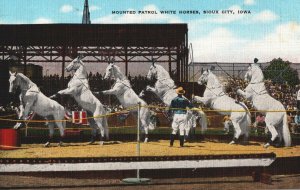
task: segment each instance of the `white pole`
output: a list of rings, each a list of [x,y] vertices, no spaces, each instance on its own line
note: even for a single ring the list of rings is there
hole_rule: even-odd
[[[138,110],[137,125],[137,156],[140,157],[140,110],[141,104],[142,103],[138,102],[138,108],[137,112]],[[139,169],[137,169],[137,179],[141,178],[140,177]]]
[[[131,183],[136,184],[145,183],[150,181],[150,179],[146,178],[140,178],[140,164],[137,168],[137,177],[135,178],[126,178],[122,180],[123,182],[127,183]],[[139,101],[138,106],[137,112],[138,110],[137,119],[137,140],[136,153],[137,157],[140,157],[140,114],[141,104]]]

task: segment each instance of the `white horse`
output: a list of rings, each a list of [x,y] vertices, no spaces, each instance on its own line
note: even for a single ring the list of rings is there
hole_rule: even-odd
[[[153,61],[153,64],[151,65],[147,75],[147,79],[150,80],[154,78],[156,79],[156,84],[155,82],[154,88],[148,85],[145,90],[153,93],[157,95],[164,104],[169,107],[171,105],[171,101],[176,97],[178,96],[175,89],[176,87],[174,82],[167,71],[160,65],[156,64]],[[186,135],[188,135],[189,131],[192,127],[196,127],[196,122],[197,116],[190,111],[187,111],[187,123],[185,131]],[[207,119],[205,113],[202,111],[198,111],[198,115],[200,116],[200,123],[202,131],[206,130],[207,128]],[[144,92],[143,90],[140,94],[140,96],[142,96]]]
[[[68,72],[75,71],[75,72],[71,80],[70,80],[66,89],[58,91],[58,93],[50,97],[53,98],[59,94],[62,95],[69,95],[73,96],[75,100],[83,109],[87,111],[88,118],[92,116],[95,118],[88,119],[89,123],[92,128],[92,137],[89,143],[90,144],[94,143],[97,137],[98,129],[100,130],[100,145],[103,145],[106,136],[107,140],[109,137],[108,130],[108,126],[106,117],[104,116],[107,112],[103,105],[93,94],[90,89],[87,78],[88,74],[86,68],[84,64],[81,60],[81,57],[77,57],[64,69]]]
[[[47,124],[49,128],[49,139],[45,146],[49,146],[54,134],[54,128],[55,124],[59,128],[61,139],[64,135],[65,123],[64,119],[65,113],[65,108],[55,101],[45,96],[35,84],[27,77],[21,73],[14,73],[10,72],[10,76],[9,81],[10,85],[9,88],[9,92],[12,93],[18,86],[21,90],[20,99],[20,119],[24,120],[28,120],[31,111],[43,117],[48,120]],[[23,125],[16,124],[14,128],[18,129]],[[62,145],[62,138],[59,144]]]
[[[199,102],[203,103],[213,109],[218,110],[225,110],[223,111],[217,111],[221,114],[230,116],[231,121],[235,131],[233,140],[228,144],[235,144],[241,135],[244,135],[244,141],[247,141],[249,136],[249,132],[251,121],[250,113],[248,109],[245,104],[240,102],[238,103],[232,98],[225,94],[222,84],[219,81],[216,75],[214,75],[210,69],[206,69],[202,74],[198,80],[198,84],[203,85],[206,83],[206,88],[203,97],[195,96],[194,99]]]
[[[127,78],[120,70],[120,68],[113,63],[109,63],[108,67],[106,68],[106,72],[104,78],[105,79],[110,79],[112,78],[116,80],[112,88],[109,90],[102,91],[103,94],[108,95],[112,94],[116,96],[120,102],[123,107],[126,108],[137,106],[138,103],[141,103],[140,116],[140,121],[142,129],[144,130],[145,136],[144,142],[148,142],[148,133],[149,129],[154,131],[155,125],[151,119],[151,112],[149,108],[148,109],[147,104],[145,101],[138,97],[138,96],[133,90],[131,86],[130,82]]]
[[[251,101],[256,110],[263,110],[260,112],[265,112],[266,115],[265,120],[266,126],[271,133],[271,137],[270,141],[265,144],[264,147],[269,147],[267,146],[273,145],[278,146],[283,140],[285,146],[291,146],[291,139],[290,132],[288,126],[287,119],[287,115],[284,107],[281,102],[278,101],[269,95],[265,87],[264,82],[264,76],[260,68],[257,64],[253,64],[249,67],[245,76],[245,80],[250,81],[248,85],[244,90],[238,89],[237,93],[241,95],[245,98]],[[274,112],[267,112],[272,111]]]

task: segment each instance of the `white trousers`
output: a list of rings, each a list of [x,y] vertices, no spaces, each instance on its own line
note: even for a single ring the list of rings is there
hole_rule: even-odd
[[[183,136],[184,135],[185,127],[187,123],[186,124],[187,115],[185,114],[174,114],[173,119],[172,126],[172,130],[173,128],[172,134],[176,135],[179,129],[180,135],[181,136]]]

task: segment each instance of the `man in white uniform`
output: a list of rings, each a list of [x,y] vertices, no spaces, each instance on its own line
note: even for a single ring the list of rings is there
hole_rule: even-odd
[[[182,87],[180,87],[176,89],[176,93],[179,95],[173,99],[170,106],[170,111],[172,111],[174,115],[173,117],[172,128],[172,132],[170,142],[170,147],[172,147],[174,142],[175,137],[179,129],[180,137],[180,147],[183,147],[184,145],[184,137],[185,125],[188,123],[186,122],[187,116],[187,112],[186,108],[188,107],[190,108],[194,107],[192,105],[183,95],[185,92]]]

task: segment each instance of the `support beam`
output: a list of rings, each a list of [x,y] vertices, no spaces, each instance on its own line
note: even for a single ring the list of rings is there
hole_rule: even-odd
[[[27,47],[25,46],[23,46],[23,56],[24,68],[24,72],[23,70],[25,76],[27,73]]]
[[[61,76],[61,88],[63,89],[65,85],[64,83],[65,73],[65,60],[66,52],[66,48],[67,47],[63,46],[62,51],[62,61]]]
[[[170,47],[168,47],[168,59],[169,57],[168,61],[169,73],[173,72],[172,71],[172,66],[171,68],[172,63],[171,58]]]
[[[125,75],[128,76],[128,57],[127,52],[128,54],[127,50],[127,46],[124,47],[125,53]]]

